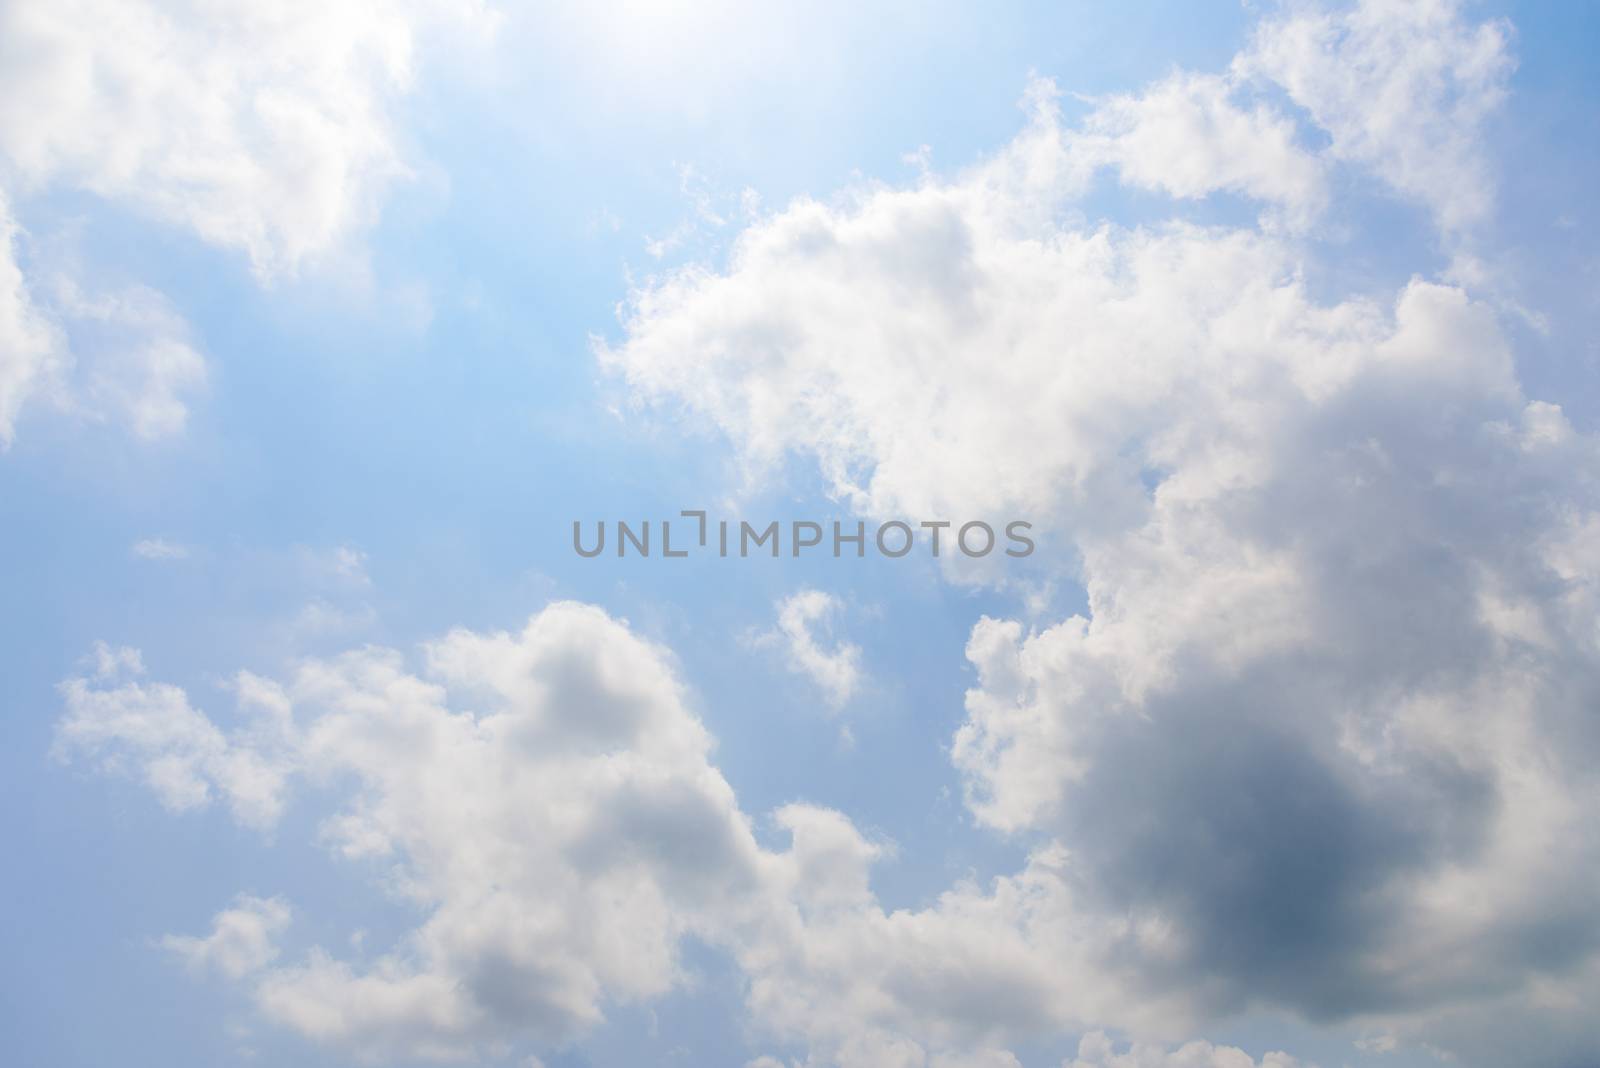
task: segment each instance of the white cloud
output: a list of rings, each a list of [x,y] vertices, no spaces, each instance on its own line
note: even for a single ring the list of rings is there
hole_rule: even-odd
[[[210,244],[243,252],[263,281],[295,273],[305,264],[331,255],[373,221],[386,188],[406,175],[393,110],[415,73],[419,40],[486,31],[495,21],[473,0],[400,0],[351,6],[298,0],[288,4],[111,2],[107,0],[33,0],[0,8],[0,447],[10,443],[18,410],[30,395],[51,393],[63,406],[91,416],[116,415],[141,439],[181,432],[188,412],[183,398],[205,381],[205,364],[163,295],[137,284],[99,293],[71,272],[27,276],[17,267],[15,205],[57,187],[83,190],[192,232]],[[86,352],[83,333],[105,335]],[[63,378],[74,363],[84,364],[76,381]]]
[[[1367,1054],[1382,1054],[1392,1052],[1398,1047],[1398,1042],[1394,1035],[1385,1033],[1357,1039],[1354,1043],[1358,1050]]]
[[[986,164],[908,189],[866,186],[827,203],[803,199],[745,229],[726,268],[688,267],[635,293],[622,340],[599,354],[642,398],[684,406],[723,429],[753,470],[805,455],[856,509],[901,517],[1034,515],[1059,535],[1051,580],[1082,582],[1087,611],[1047,625],[980,620],[967,647],[979,675],[951,750],[973,818],[1029,848],[1019,872],[953,886],[922,908],[885,909],[870,880],[886,849],[836,811],[796,803],[775,814],[786,848],[758,846],[664,653],[592,607],[552,604],[517,634],[458,631],[427,647],[421,672],[382,648],[302,664],[286,684],[241,679],[237,693],[279,726],[276,734],[223,733],[175,688],[121,681],[137,661],[105,651],[105,678],[68,681],[62,745],[136,764],[167,804],[197,806],[255,764],[354,790],[321,827],[326,845],[346,858],[384,857],[426,919],[371,966],[318,952],[265,970],[254,990],[266,1014],[320,1041],[394,1057],[463,1055],[520,1037],[561,1042],[595,1023],[607,1003],[655,997],[680,981],[675,946],[691,932],[734,956],[758,1034],[805,1046],[808,1068],[1014,1066],[1014,1038],[1109,1027],[1139,1039],[1125,1052],[1091,1034],[1075,1065],[1256,1066],[1242,1050],[1177,1041],[1230,1011],[1278,1009],[1439,1045],[1468,1063],[1558,1065],[1598,1038],[1584,1010],[1600,992],[1596,740],[1589,713],[1600,690],[1599,449],[1552,405],[1527,402],[1495,315],[1464,289],[1418,277],[1387,299],[1313,297],[1294,226],[1202,227],[1181,220],[1132,230],[1076,223],[1074,196],[1102,164],[1184,199],[1230,189],[1308,225],[1327,190],[1322,171],[1354,162],[1432,206],[1447,229],[1481,211],[1479,191],[1455,195],[1419,159],[1440,150],[1480,192],[1475,122],[1498,94],[1500,32],[1368,3],[1334,37],[1273,22],[1224,81],[1185,75],[1108,104],[1083,131],[1067,130],[1042,86],[1025,130]],[[1334,138],[1321,153],[1300,148],[1267,103],[1243,105],[1246,76],[1275,77]],[[1329,54],[1345,59],[1375,102],[1371,138],[1345,125],[1359,93],[1321,89]],[[1204,164],[1160,178],[1158,148],[1182,134]],[[1452,88],[1416,96],[1416,120],[1387,118],[1391,94],[1437,77]],[[827,658],[803,610],[793,628]],[[1380,48],[1382,17],[1409,49]]]
[[[1483,218],[1493,204],[1494,182],[1479,139],[1483,122],[1502,100],[1513,64],[1509,49],[1510,27],[1503,22],[1465,23],[1454,0],[1363,0],[1349,7],[1326,11],[1296,6],[1284,17],[1267,20],[1258,30],[1251,48],[1236,60],[1236,71],[1244,76],[1261,75],[1281,85],[1330,137],[1329,156],[1369,168],[1400,192],[1428,206],[1446,231],[1456,231]]]
[[[188,417],[187,399],[206,385],[206,364],[190,339],[188,326],[157,291],[137,285],[115,289],[93,288],[81,280],[79,271],[44,258],[24,273],[16,260],[21,233],[10,213],[4,191],[0,188],[0,449],[13,441],[17,415],[30,398],[47,399],[54,406],[92,420],[119,422],[139,438],[150,440],[181,433]]]
[[[298,637],[313,639],[335,635],[346,635],[369,628],[377,621],[377,611],[370,604],[362,603],[347,607],[343,607],[321,597],[316,597],[304,605],[296,615],[290,627],[291,632]]]
[[[139,775],[169,810],[180,811],[206,807],[218,793],[226,797],[236,818],[254,827],[271,826],[281,811],[284,780],[288,770],[282,746],[287,725],[271,704],[252,698],[257,689],[240,689],[241,705],[256,714],[243,728],[229,735],[191,705],[184,691],[170,685],[137,681],[144,669],[137,650],[114,649],[102,643],[96,646],[94,676],[70,679],[60,686],[67,712],[57,727],[56,753],[64,758],[82,755],[96,759],[103,769]]]
[[[778,856],[772,892],[781,904],[765,929],[737,944],[735,951],[747,977],[749,1008],[763,1030],[809,1049],[809,1066],[918,1068],[976,1058],[1008,1065],[1008,1038],[1071,1028],[1109,1012],[1125,1023],[1131,1019],[1126,987],[1115,970],[1092,967],[1117,940],[1114,928],[1075,917],[1069,880],[1060,851],[1039,852],[1018,875],[995,880],[987,890],[966,882],[945,891],[927,908],[886,911],[869,888],[869,867],[883,853],[837,812],[794,804],[778,812],[778,823],[792,834],[791,848]],[[1163,998],[1150,997],[1145,1009],[1152,1018],[1171,1006]]]
[[[227,736],[172,687],[80,678],[63,684],[68,709],[60,728],[62,750],[141,764],[162,801],[178,808],[203,805],[212,792],[249,795],[260,767],[282,768],[295,778],[356,784],[345,805],[322,822],[321,839],[336,856],[390,858],[401,890],[426,916],[425,922],[371,966],[356,966],[322,950],[265,971],[255,989],[262,1012],[300,1033],[371,1056],[459,1056],[515,1037],[566,1040],[600,1020],[602,1004],[658,995],[679,980],[675,945],[685,932],[719,930],[756,906],[763,859],[724,779],[707,761],[711,739],[688,711],[664,655],[592,607],[556,603],[518,634],[455,632],[427,647],[427,677],[409,674],[398,654],[374,647],[303,665],[287,686],[241,675],[236,696],[280,730]],[[452,708],[451,697],[472,701],[477,712]],[[241,817],[274,814],[247,808]]]
[[[139,540],[131,547],[130,552],[136,557],[149,560],[177,560],[186,559],[190,554],[189,548],[183,544],[172,542],[162,538],[152,538]]]
[[[358,594],[371,588],[372,580],[367,568],[368,556],[365,551],[350,545],[322,546],[298,545],[293,548],[289,565],[300,581],[328,595],[341,596]]]
[[[867,184],[826,203],[803,198],[740,233],[724,272],[693,264],[634,291],[626,309],[622,344],[597,343],[597,356],[642,400],[685,405],[724,430],[757,470],[791,451],[814,455],[835,490],[872,514],[948,515],[956,505],[983,511],[1058,507],[1064,499],[1108,496],[1114,524],[1129,506],[1123,444],[1148,439],[1188,409],[1230,416],[1229,399],[1263,366],[1306,393],[1335,389],[1370,354],[1385,331],[1384,309],[1359,300],[1318,307],[1300,283],[1302,249],[1274,231],[1201,229],[1178,222],[1134,230],[1070,224],[1069,208],[1097,166],[1117,162],[1124,181],[1152,185],[1186,198],[1228,188],[1282,206],[1303,223],[1323,203],[1322,162],[1294,144],[1289,121],[1259,102],[1246,112],[1230,100],[1241,74],[1177,75],[1140,94],[1105,100],[1080,130],[1065,129],[1048,82],[1029,90],[1029,126],[992,159],[944,182],[928,176],[912,190]],[[1460,40],[1499,41],[1493,26],[1472,32],[1436,14],[1422,24],[1398,11],[1392,28],[1407,39],[1432,32],[1440,46],[1362,56],[1356,71],[1386,107],[1391,85],[1494,64],[1459,58]],[[1475,122],[1499,100],[1498,84],[1484,75],[1443,96],[1411,101],[1404,123],[1443,129],[1473,153]],[[1355,157],[1385,174],[1406,169],[1389,158],[1408,144],[1407,125]],[[1285,81],[1300,67],[1267,64],[1251,50],[1235,62],[1240,70],[1272,69]],[[1471,373],[1498,374],[1509,388],[1509,363],[1503,355]],[[1388,60],[1443,69],[1396,73]],[[1385,9],[1361,8],[1372,35]],[[1253,48],[1267,48],[1278,38],[1264,30]],[[1482,168],[1460,161],[1461,182]]]
[[[277,937],[287,927],[291,917],[290,907],[279,898],[264,899],[250,895],[241,895],[233,907],[214,915],[211,933],[203,937],[168,935],[161,940],[161,946],[182,959],[189,968],[198,973],[215,972],[227,978],[237,980],[264,968],[278,957]]]
[[[356,586],[369,586],[371,581],[366,569],[367,555],[364,551],[348,546],[339,546],[331,553],[330,566],[333,573],[342,579]]]
[[[828,964],[809,925],[801,980],[774,977],[765,1009],[842,1061],[921,1063],[904,1035],[981,1039],[975,1020],[961,1026],[963,1007],[984,1003],[953,982],[949,991],[901,979],[894,970],[933,944],[944,953],[915,974],[936,977],[979,916],[996,913],[976,975],[1036,923],[1049,961],[1022,951],[1005,968],[1019,986],[1004,1000],[1016,1027],[1065,1027],[1069,1017],[1159,1032],[1248,1006],[1367,1021],[1481,1062],[1561,1063],[1561,1051],[1596,1040],[1581,1013],[1560,1008],[1593,995],[1600,916],[1587,886],[1600,874],[1598,742],[1585,712],[1600,691],[1600,449],[1553,406],[1523,396],[1510,347],[1491,308],[1448,283],[1415,278],[1388,299],[1313,297],[1306,258],[1318,252],[1268,216],[1256,227],[1079,223],[1086,172],[1115,161],[1124,182],[1156,185],[1181,198],[1229,188],[1311,218],[1330,166],[1359,165],[1426,206],[1450,234],[1485,212],[1492,197],[1482,118],[1498,101],[1507,67],[1503,27],[1467,25],[1449,6],[1368,4],[1268,23],[1224,79],[1179,74],[1144,94],[1103,103],[1081,131],[1064,128],[1047,90],[1035,89],[1027,128],[986,163],[912,188],[862,185],[829,202],[801,199],[744,230],[725,268],[671,272],[631,295],[624,338],[597,351],[640,402],[686,411],[714,424],[754,472],[808,456],[845,501],[871,516],[1034,517],[1054,535],[1054,578],[1079,580],[1088,609],[1037,628],[985,619],[970,640],[979,680],[952,748],[973,814],[988,827],[1046,842],[1065,852],[1060,864],[1039,859],[988,894],[952,892],[936,909],[874,917],[868,908],[838,945],[877,947]],[[1257,75],[1279,82],[1332,139],[1309,156],[1265,103],[1242,111],[1236,99]],[[1507,1053],[1473,1019],[1524,1019],[1544,1037],[1540,1049]],[[1159,146],[1198,138],[1200,163],[1159,181]],[[915,926],[914,944],[884,944],[887,933]],[[1172,999],[1159,1014],[1140,1011],[1157,990]],[[931,1025],[921,1013],[956,989]]]
[[[59,275],[49,279],[51,309],[71,340],[75,375],[65,383],[68,406],[91,418],[116,420],[140,439],[153,440],[182,434],[188,420],[188,398],[204,388],[209,374],[204,359],[190,341],[188,325],[159,292],[140,285],[113,292],[87,293],[71,276]]]
[[[35,392],[51,383],[63,356],[62,342],[57,329],[37,307],[26,278],[17,261],[18,229],[4,191],[0,188],[0,448],[8,447],[14,439],[16,418],[24,403]]]
[[[130,675],[142,675],[145,671],[142,656],[139,650],[126,647],[112,647],[103,642],[97,642],[85,662],[93,666],[93,678],[100,680],[111,680],[123,673]]]
[[[1177,198],[1200,199],[1220,190],[1234,192],[1268,203],[1283,211],[1285,220],[1297,229],[1309,226],[1327,203],[1325,163],[1299,144],[1295,121],[1260,102],[1247,107],[1237,102],[1239,88],[1234,79],[1223,76],[1179,73],[1139,94],[1120,95],[1101,102],[1085,121],[1083,133],[1073,140],[1072,149],[1095,161],[1118,166],[1123,184],[1163,191]]]
[[[1257,1061],[1236,1047],[1216,1046],[1204,1041],[1194,1041],[1174,1049],[1136,1043],[1123,1053],[1115,1053],[1115,1044],[1102,1032],[1092,1032],[1081,1039],[1076,1059],[1064,1063],[1062,1068],[1259,1068],[1314,1068],[1284,1053],[1271,1051]]]
[[[101,647],[93,674],[64,683],[63,749],[162,770],[146,777],[162,801],[180,808],[203,804],[211,792],[248,796],[260,765],[288,770],[281,784],[350,782],[353,790],[321,824],[320,838],[337,856],[384,859],[385,885],[415,902],[425,919],[368,966],[317,947],[301,959],[247,968],[261,1012],[316,1041],[382,1058],[454,1058],[523,1038],[547,1043],[567,1041],[599,1021],[603,1004],[657,996],[681,981],[676,944],[690,932],[732,954],[748,977],[750,1009],[761,1033],[808,1046],[811,1066],[1013,1066],[1006,1037],[1100,1020],[1171,1019],[1181,1000],[1148,995],[1135,1013],[1125,975],[1095,967],[1130,939],[1158,936],[1078,913],[1064,852],[1038,851],[1023,872],[984,888],[962,883],[923,910],[887,912],[870,889],[870,868],[888,852],[835,811],[796,803],[773,817],[791,841],[782,851],[762,850],[721,774],[709,762],[710,738],[686,709],[667,656],[594,608],[554,603],[517,634],[456,631],[425,647],[426,673],[410,674],[397,654],[373,647],[303,664],[286,686],[243,673],[232,688],[262,727],[225,736],[174,687],[121,681],[143,669],[135,653]],[[211,938],[173,945],[211,963],[256,959],[249,920],[226,914]],[[234,806],[238,818],[267,827],[276,811]]]
[[[477,4],[385,2],[355,6],[298,2],[268,6],[235,3],[189,4],[178,10],[160,4],[69,0],[7,5],[0,26],[0,153],[15,189],[26,191],[59,182],[132,204],[220,246],[242,249],[263,276],[291,270],[371,220],[384,187],[407,172],[396,144],[390,105],[413,78],[419,37],[487,18]]]
[[[412,675],[398,654],[373,647],[302,664],[287,685],[241,673],[232,689],[257,729],[224,733],[172,686],[123,681],[143,668],[136,653],[100,647],[93,673],[64,683],[67,711],[59,726],[62,752],[143,768],[156,795],[175,809],[201,806],[213,795],[257,797],[261,767],[275,769],[278,801],[296,781],[352,784],[344,802],[321,822],[320,839],[335,855],[384,859],[386,886],[414,902],[425,919],[368,966],[340,959],[325,948],[251,972],[255,999],[266,1016],[321,1042],[379,1057],[458,1057],[521,1038],[566,1042],[600,1020],[603,1004],[657,996],[681,981],[676,944],[690,932],[734,955],[750,978],[750,1006],[763,1032],[810,1045],[815,1062],[877,1068],[893,1050],[907,1064],[1005,1063],[998,1033],[1054,1024],[1108,998],[1116,983],[1083,967],[1105,934],[1074,930],[1058,855],[1041,855],[1025,872],[986,891],[963,885],[922,913],[885,912],[870,889],[869,868],[886,853],[835,811],[793,804],[774,816],[792,842],[778,853],[759,848],[725,780],[709,761],[710,738],[686,708],[667,656],[594,608],[564,603],[549,606],[517,634],[456,631],[425,647],[426,672]],[[216,957],[250,925],[232,916],[206,944],[179,942],[197,956]],[[268,827],[282,805],[234,805],[238,819]]]
[[[848,703],[858,688],[861,677],[859,646],[834,636],[835,621],[843,610],[842,602],[831,594],[813,589],[802,589],[777,603],[778,616],[776,628],[761,635],[760,643],[780,645],[790,670],[809,678],[822,693],[830,706],[837,709]]]

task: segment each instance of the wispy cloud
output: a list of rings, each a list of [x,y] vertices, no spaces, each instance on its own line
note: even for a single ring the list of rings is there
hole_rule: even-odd
[[[141,559],[161,561],[181,560],[190,557],[190,550],[187,546],[161,538],[149,538],[135,542],[131,548],[132,555]]]
[[[790,671],[808,678],[819,690],[832,708],[837,709],[847,704],[857,691],[861,680],[861,650],[858,646],[838,636],[836,630],[845,606],[836,596],[814,589],[802,589],[776,604],[777,616],[776,626],[755,636],[757,644],[778,647]]]

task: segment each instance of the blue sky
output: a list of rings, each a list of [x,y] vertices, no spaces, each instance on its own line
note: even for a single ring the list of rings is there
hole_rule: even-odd
[[[791,7],[756,15],[726,4],[511,9],[437,3],[244,19],[219,8],[15,4],[0,13],[0,209],[14,231],[0,277],[0,680],[6,722],[3,1030],[19,1064],[427,1063],[441,1055],[492,1065],[1284,1066],[1595,1063],[1594,799],[1595,359],[1596,10],[1588,5],[1125,5]],[[572,520],[665,519],[689,507],[765,519],[1030,518],[1042,533],[1035,558],[971,572],[927,559],[584,560],[570,550]],[[407,698],[370,688],[384,648],[441,690],[416,713],[443,733],[374,759]],[[517,729],[575,731],[637,714],[637,733],[569,759],[559,740],[502,753]],[[282,769],[267,816],[240,818],[240,760]],[[292,709],[281,738],[239,704],[244,671]],[[591,856],[554,823],[518,804],[612,828]],[[638,758],[638,811],[606,791],[615,752]],[[505,772],[521,793],[407,790],[437,773],[467,786]],[[715,816],[655,824],[683,789]],[[340,855],[343,816],[387,851]],[[458,750],[436,739],[470,721],[486,734]],[[517,917],[549,913],[572,921],[532,933]],[[441,1014],[395,1009],[411,989]],[[823,675],[856,665],[835,701]]]

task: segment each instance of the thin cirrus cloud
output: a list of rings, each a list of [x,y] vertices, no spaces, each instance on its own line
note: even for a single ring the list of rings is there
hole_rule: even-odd
[[[18,228],[4,193],[0,190],[0,447],[8,447],[14,439],[16,420],[25,399],[55,379],[64,358],[58,328],[36,306],[17,258]]]
[[[1390,293],[1314,294],[1304,280],[1346,175],[1361,175],[1421,210],[1448,242],[1467,242],[1495,196],[1482,131],[1512,69],[1506,28],[1468,22],[1453,5],[1367,2],[1331,15],[1300,7],[1266,18],[1225,72],[1177,74],[1065,123],[1048,82],[1034,83],[1023,130],[991,157],[957,174],[797,201],[745,227],[726,266],[693,265],[655,278],[631,295],[619,339],[596,354],[644,408],[684,408],[721,430],[756,472],[802,456],[862,515],[1033,516],[1070,538],[1085,611],[1038,625],[986,616],[972,626],[965,655],[977,673],[949,751],[973,823],[1026,846],[1018,868],[983,882],[959,880],[916,908],[886,907],[870,881],[887,848],[838,810],[795,802],[764,817],[782,843],[766,846],[718,766],[668,655],[595,607],[558,602],[513,634],[457,630],[424,647],[421,666],[376,646],[299,664],[285,680],[238,676],[239,723],[226,730],[177,688],[144,681],[136,655],[104,649],[93,669],[64,683],[59,753],[141,778],[177,811],[225,802],[242,823],[270,829],[307,782],[353,784],[318,833],[337,857],[384,860],[423,918],[373,963],[314,948],[292,959],[257,951],[237,973],[264,1017],[328,1046],[394,1058],[486,1055],[510,1041],[560,1045],[598,1025],[607,1005],[652,999],[683,984],[679,945],[689,937],[721,949],[738,965],[753,1036],[814,1066],[1007,1068],[1023,1041],[1082,1033],[1072,1068],[1138,1065],[1287,1068],[1296,1059],[1189,1040],[1218,1020],[1254,1008],[1344,1024],[1479,1065],[1567,1066],[1600,1038],[1580,1007],[1600,1000],[1596,740],[1589,713],[1600,687],[1597,448],[1554,404],[1524,396],[1510,340],[1479,293],[1423,274]],[[1131,229],[1074,218],[1100,174],[1172,197],[1172,220]],[[1259,203],[1254,224],[1200,226],[1183,217],[1190,202],[1217,193]],[[816,600],[783,633],[813,636]]]
[[[44,399],[57,409],[91,421],[115,421],[142,441],[181,434],[188,420],[190,399],[204,389],[208,375],[205,361],[190,338],[188,326],[159,291],[137,285],[108,290],[88,287],[71,271],[40,256],[25,274],[17,256],[22,237],[4,190],[0,186],[0,450],[9,447],[15,439],[17,420],[25,404]]]
[[[857,692],[862,678],[860,646],[836,635],[837,623],[845,607],[837,597],[820,590],[802,589],[778,601],[775,627],[756,636],[756,644],[778,647],[789,670],[810,680],[831,707],[837,709],[848,703]]]
[[[201,4],[177,10],[162,4],[72,0],[63,3],[7,5],[0,13],[0,446],[10,445],[23,403],[47,399],[73,412],[125,422],[139,438],[164,437],[183,431],[189,397],[205,382],[204,362],[162,295],[144,287],[99,287],[71,266],[37,263],[15,216],[29,199],[56,189],[81,190],[244,255],[263,282],[293,274],[372,222],[386,187],[410,173],[396,145],[391,106],[409,87],[421,41],[453,29],[474,35],[492,30],[493,16],[471,0],[349,6],[302,2],[268,5]],[[107,352],[85,352],[80,336],[110,319],[120,338]]]
[[[139,539],[130,549],[131,554],[137,558],[156,561],[171,561],[187,559],[191,554],[188,546],[162,538]]]

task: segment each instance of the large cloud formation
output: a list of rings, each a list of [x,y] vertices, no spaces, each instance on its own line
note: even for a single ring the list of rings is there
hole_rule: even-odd
[[[838,495],[869,515],[1047,516],[1086,595],[1087,611],[1042,629],[987,618],[974,628],[968,654],[981,675],[951,750],[978,821],[1062,846],[1074,922],[1128,925],[1108,953],[1142,997],[1175,996],[1201,1017],[1266,1004],[1320,1019],[1363,1018],[1487,1063],[1567,1063],[1600,1037],[1575,1009],[1597,992],[1596,679],[1596,440],[1574,431],[1557,405],[1525,398],[1493,306],[1457,285],[1417,276],[1397,292],[1324,296],[1317,222],[1338,210],[1328,191],[1363,177],[1426,211],[1449,247],[1461,247],[1493,202],[1492,170],[1479,134],[1511,68],[1504,26],[1465,24],[1451,5],[1368,2],[1337,14],[1297,11],[1264,22],[1224,76],[1177,74],[1140,95],[1103,101],[1077,129],[1064,125],[1047,84],[1031,93],[1029,127],[994,158],[955,177],[795,203],[741,234],[725,269],[692,266],[646,284],[625,308],[625,339],[598,352],[642,401],[687,410],[719,427],[757,470],[791,454],[813,458]],[[1172,221],[1130,229],[1083,219],[1076,205],[1104,168],[1175,198]],[[1256,226],[1185,222],[1184,202],[1215,193],[1260,201]],[[1541,1048],[1512,1052],[1478,1019],[1522,1019]]]
[[[332,793],[337,805],[320,823],[322,845],[417,907],[422,923],[373,961],[349,961],[321,947],[287,960],[277,944],[293,920],[290,901],[246,895],[216,915],[209,935],[168,935],[161,944],[192,966],[247,983],[263,1015],[310,1038],[368,1059],[498,1057],[522,1040],[559,1045],[598,1023],[606,1005],[658,996],[684,979],[678,948],[687,936],[724,949],[743,969],[757,1032],[777,1045],[805,1049],[808,1065],[904,1068],[1016,1065],[1004,1044],[1013,1036],[1134,1018],[1127,1007],[1138,995],[1114,962],[1116,947],[1140,933],[1076,909],[1068,857],[1056,846],[1039,850],[1024,871],[985,887],[958,885],[924,911],[885,911],[870,889],[870,868],[883,852],[838,811],[792,803],[771,817],[787,847],[763,848],[710,755],[711,739],[687,705],[669,656],[596,608],[568,602],[548,605],[519,634],[455,631],[425,647],[420,673],[395,652],[371,647],[304,664],[284,684],[242,672],[231,684],[239,712],[230,730],[193,706],[181,688],[147,681],[139,654],[99,647],[90,673],[64,682],[58,753],[143,779],[167,808],[187,812],[226,799],[235,820],[262,831],[275,828],[292,796]],[[1181,1002],[1154,994],[1142,1012],[1157,1031],[1185,1017]]]
[[[1478,135],[1511,69],[1504,27],[1466,24],[1451,5],[1369,2],[1335,15],[1297,10],[1266,21],[1224,74],[1177,74],[1143,93],[1102,101],[1079,127],[1064,124],[1048,84],[1030,92],[1028,126],[996,156],[960,174],[797,202],[747,228],[725,267],[693,266],[658,277],[632,296],[622,338],[598,356],[643,401],[717,425],[754,472],[803,456],[863,515],[1032,517],[1055,532],[1061,577],[1082,585],[1086,609],[1045,626],[981,619],[967,647],[979,677],[950,750],[976,821],[1029,846],[1020,871],[949,888],[924,909],[885,910],[869,880],[882,848],[838,812],[797,803],[773,815],[784,847],[761,846],[721,774],[666,655],[592,607],[551,605],[517,635],[457,632],[429,646],[420,673],[383,649],[305,664],[287,683],[240,678],[244,725],[224,732],[177,691],[141,682],[135,657],[105,651],[95,676],[66,682],[62,748],[141,773],[174,808],[225,797],[242,820],[267,825],[295,783],[347,790],[323,837],[341,856],[385,859],[427,919],[374,965],[319,952],[286,964],[251,934],[243,959],[263,1012],[310,1036],[380,1054],[450,1056],[578,1035],[611,1001],[652,997],[678,981],[677,945],[690,936],[723,948],[743,971],[755,1032],[814,1068],[1005,1068],[1023,1037],[1088,1031],[1071,1066],[1255,1064],[1245,1052],[1186,1039],[1226,1013],[1260,1008],[1361,1025],[1392,1043],[1429,1043],[1468,1064],[1577,1068],[1600,1037],[1584,1007],[1600,1001],[1600,793],[1594,708],[1600,676],[1600,456],[1555,405],[1524,397],[1494,306],[1448,280],[1418,276],[1394,292],[1328,295],[1314,284],[1321,238],[1353,173],[1415,205],[1457,249],[1493,203],[1492,166]],[[1084,219],[1079,198],[1107,175],[1173,197],[1172,221],[1130,229]],[[1186,222],[1190,202],[1220,194],[1260,206],[1250,226]],[[1099,1028],[1138,1039],[1123,1052]]]

